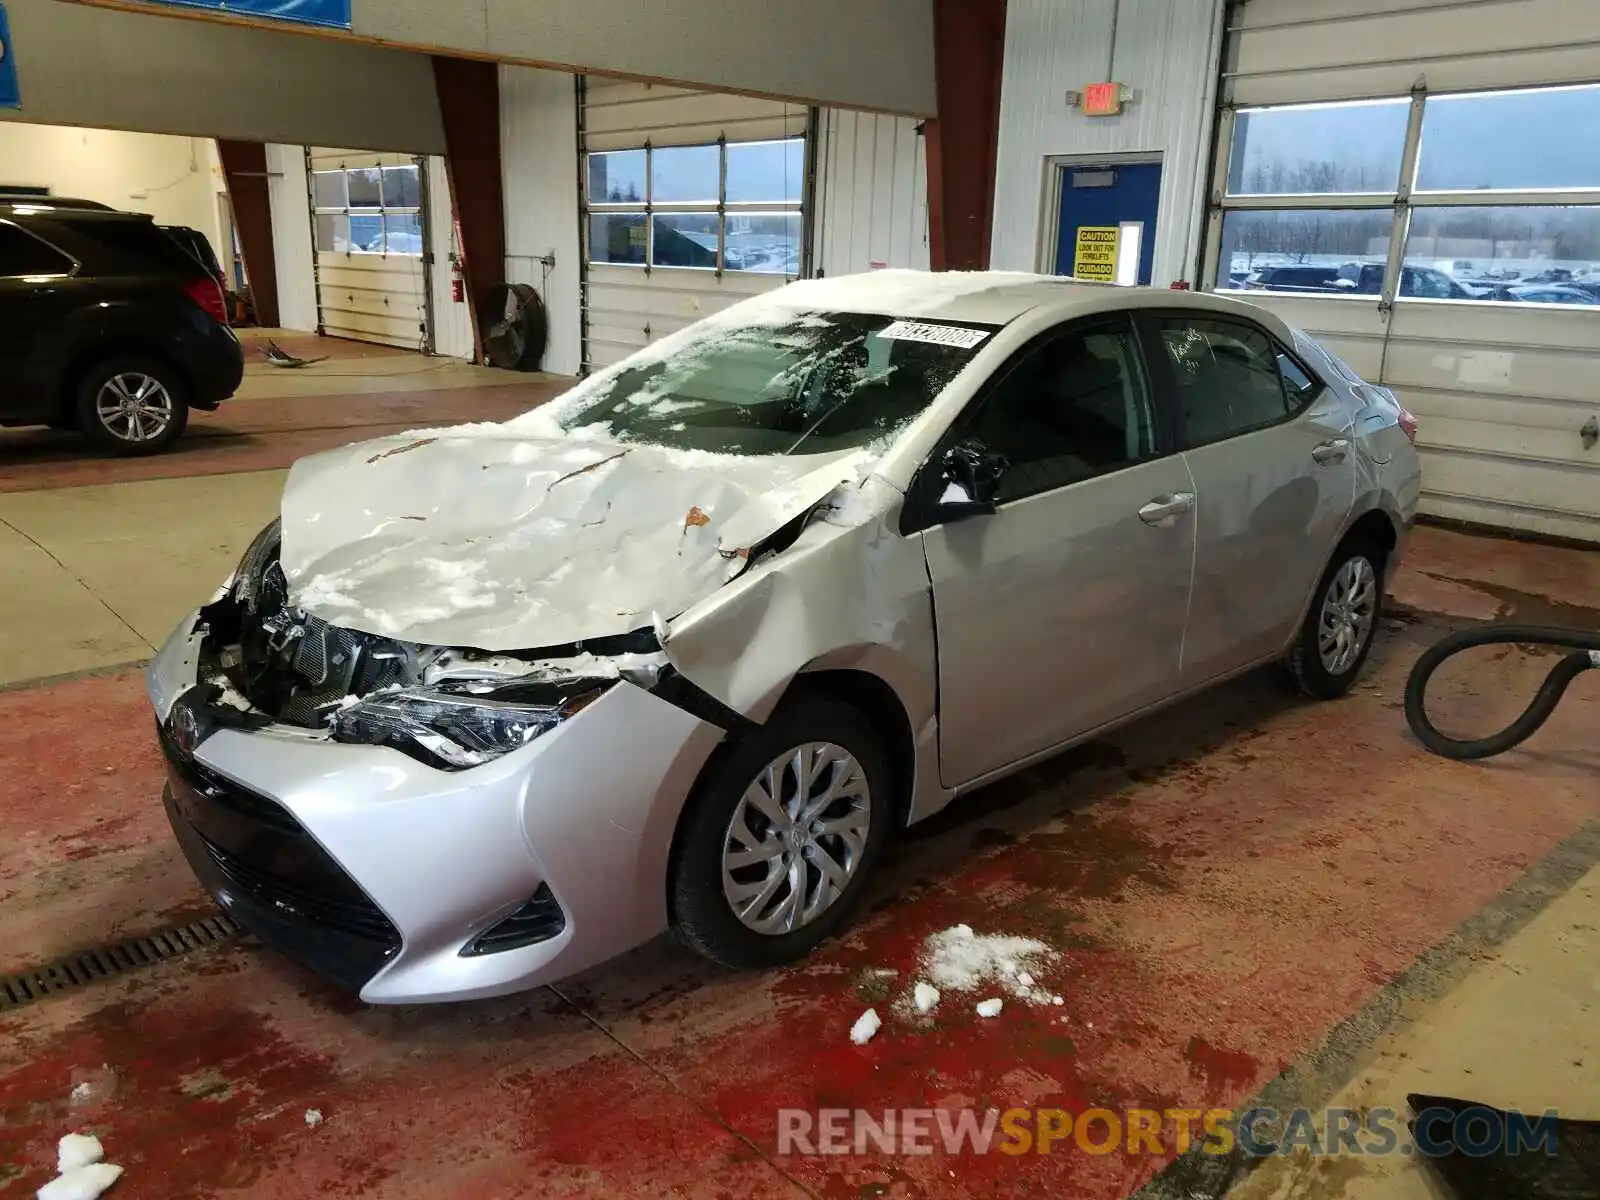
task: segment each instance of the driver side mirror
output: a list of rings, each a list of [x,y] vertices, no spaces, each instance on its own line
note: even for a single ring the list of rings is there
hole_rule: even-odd
[[[996,500],[1002,480],[1009,467],[1008,461],[976,439],[966,439],[947,449],[942,459],[941,490],[937,507],[937,519],[942,522],[980,515],[993,515],[996,511]]]

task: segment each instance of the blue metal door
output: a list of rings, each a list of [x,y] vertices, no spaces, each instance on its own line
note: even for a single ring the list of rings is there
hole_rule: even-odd
[[[1151,282],[1161,175],[1160,163],[1077,165],[1060,167],[1060,204],[1055,274],[1073,275],[1081,244],[1101,235],[1092,231],[1080,237],[1080,230],[1096,231],[1121,227],[1128,222],[1141,225],[1137,283],[1147,285]]]

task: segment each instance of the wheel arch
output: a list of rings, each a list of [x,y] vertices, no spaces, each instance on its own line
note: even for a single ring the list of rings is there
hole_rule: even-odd
[[[187,407],[195,391],[195,381],[183,364],[156,341],[131,332],[116,332],[102,334],[77,346],[68,358],[62,373],[58,390],[58,409],[64,418],[75,416],[79,391],[89,373],[102,364],[120,357],[143,358],[159,363],[173,372],[184,392],[183,401]]]
[[[918,768],[915,735],[905,707],[896,691],[880,676],[855,668],[823,666],[803,672],[795,677],[786,696],[800,689],[821,692],[841,700],[862,712],[882,742],[889,759],[893,791],[894,829],[904,828],[908,821],[916,788]]]

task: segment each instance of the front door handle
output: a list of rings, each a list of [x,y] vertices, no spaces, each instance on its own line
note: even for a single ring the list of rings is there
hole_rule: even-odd
[[[1193,493],[1181,492],[1166,495],[1155,498],[1139,509],[1139,518],[1147,524],[1156,527],[1167,527],[1173,524],[1179,516],[1186,514],[1194,508],[1195,498]]]
[[[1341,463],[1346,459],[1350,445],[1349,439],[1339,438],[1320,443],[1312,449],[1312,456],[1314,461],[1321,465],[1325,465]]]

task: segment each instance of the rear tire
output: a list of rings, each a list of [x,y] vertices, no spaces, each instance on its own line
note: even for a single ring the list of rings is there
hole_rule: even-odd
[[[702,778],[680,821],[669,879],[669,915],[675,935],[693,950],[722,965],[738,968],[769,967],[798,960],[845,924],[855,909],[893,827],[893,792],[888,756],[872,723],[856,708],[823,692],[799,692],[784,702],[770,721],[732,744]],[[798,786],[801,764],[811,779]]]
[[[76,413],[79,429],[99,448],[122,457],[154,454],[166,449],[182,434],[188,419],[187,389],[178,373],[164,362],[137,356],[119,356],[98,365],[85,374],[78,389]]]
[[[1359,676],[1375,639],[1384,588],[1385,554],[1359,537],[1341,543],[1320,580],[1299,635],[1283,661],[1284,670],[1292,686],[1304,696],[1328,701],[1346,694]]]

